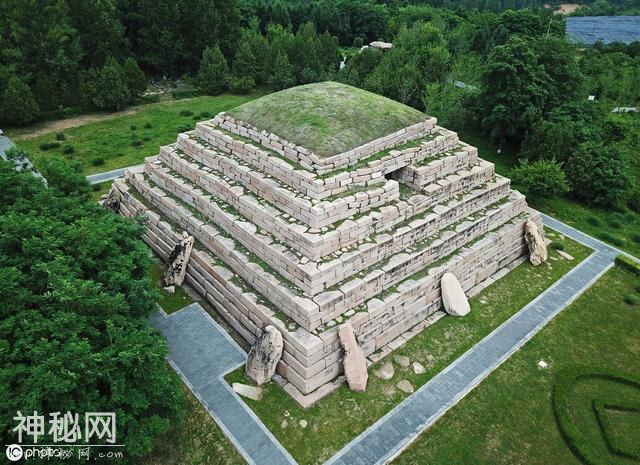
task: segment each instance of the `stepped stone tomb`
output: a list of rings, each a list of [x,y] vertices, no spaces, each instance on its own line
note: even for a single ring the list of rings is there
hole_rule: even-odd
[[[146,159],[142,170],[131,170],[113,184],[109,206],[126,217],[145,216],[147,243],[166,261],[187,235],[195,239],[186,267],[185,282],[207,300],[241,336],[252,345],[269,325],[282,333],[283,349],[276,368],[285,390],[306,407],[344,383],[345,348],[339,333],[356,335],[346,352],[355,356],[353,384],[363,389],[367,381],[360,355],[366,357],[365,365],[377,361],[444,315],[441,281],[444,275],[458,316],[468,311],[463,301],[529,257],[524,224],[536,228],[537,241],[545,241],[540,214],[528,208],[523,194],[510,189],[510,181],[496,174],[493,164],[478,158],[478,150],[460,140],[456,133],[437,125],[436,119],[394,101],[342,84],[328,82],[297,87],[271,94],[197,124],[195,130],[178,135],[176,143],[160,148],[160,154]]]

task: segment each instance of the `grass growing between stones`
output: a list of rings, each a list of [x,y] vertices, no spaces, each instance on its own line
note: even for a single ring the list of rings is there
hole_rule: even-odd
[[[514,464],[541,465],[554,464],[579,465],[583,463],[571,451],[560,434],[552,408],[551,393],[559,371],[575,365],[586,366],[596,372],[599,368],[624,372],[630,375],[640,373],[640,340],[637,335],[640,324],[640,310],[623,301],[623,295],[639,290],[640,278],[616,266],[604,276],[483,382],[431,428],[423,433],[394,463],[403,464],[475,464],[510,465]],[[640,391],[602,381],[577,384],[571,395],[569,412],[589,443],[602,458],[602,463],[631,464],[639,462],[612,455],[607,449],[592,407],[592,401],[609,400],[612,396],[622,403],[640,403]],[[615,442],[622,447],[633,445],[640,436],[640,414],[623,414],[611,410],[610,417]],[[537,367],[538,360],[544,360],[551,366],[543,371]]]
[[[100,200],[101,196],[107,194],[109,191],[113,182],[114,181],[108,181],[98,184],[92,185],[91,194],[91,198],[96,202]]]
[[[319,156],[328,156],[341,153],[426,119],[426,115],[419,111],[395,101],[354,87],[334,82],[321,82],[292,88],[277,92],[236,108],[228,112],[232,116],[253,125],[259,129],[273,132],[287,140],[311,150]]]
[[[179,286],[175,286],[175,293],[171,294],[164,290],[161,284],[162,266],[156,257],[150,270],[150,276],[153,282],[156,286],[160,294],[159,304],[168,315],[194,302],[194,300],[185,292],[183,288]]]
[[[265,386],[263,399],[258,402],[246,400],[248,404],[284,446],[301,465],[323,463],[343,446],[408,396],[397,389],[396,384],[401,380],[408,379],[416,390],[467,350],[565,274],[590,253],[588,249],[568,239],[562,240],[555,234],[553,240],[560,240],[565,244],[565,251],[575,258],[570,261],[562,259],[555,250],[549,250],[550,258],[549,263],[535,268],[528,261],[517,267],[502,279],[486,289],[470,301],[472,312],[464,318],[445,317],[440,320],[412,339],[405,345],[369,369],[370,376],[366,393],[353,393],[344,385],[307,410],[303,409],[277,385],[272,382]],[[384,361],[393,360],[393,355],[406,355],[413,362],[417,361],[426,368],[426,373],[418,375],[413,373],[412,368],[403,368],[394,362],[395,374],[389,382],[378,379],[373,373]],[[226,377],[229,382],[249,382],[241,368]],[[302,428],[298,422],[303,419],[308,422],[307,428]]]
[[[166,433],[157,442],[154,451],[140,462],[140,465],[233,465],[246,463],[235,448],[209,414],[187,388],[183,386],[184,416]]]
[[[86,175],[125,167],[142,163],[145,157],[157,154],[159,147],[175,142],[178,133],[193,130],[197,121],[209,119],[219,112],[224,111],[258,97],[258,93],[244,96],[226,95],[214,96],[205,96],[182,100],[161,102],[137,107],[135,113],[106,120],[90,123],[77,127],[64,130],[65,140],[56,148],[41,150],[42,145],[56,141],[56,132],[40,135],[34,138],[14,141],[19,148],[28,151],[31,161],[38,167],[41,162],[48,158],[61,158],[80,161]],[[68,147],[73,147],[73,153],[64,153],[69,151]],[[192,113],[187,117],[187,111]]]

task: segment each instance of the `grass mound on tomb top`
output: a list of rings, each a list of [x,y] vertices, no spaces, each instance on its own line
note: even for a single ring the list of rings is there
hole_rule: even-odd
[[[334,82],[323,82],[295,87],[271,94],[247,103],[228,111],[228,115],[251,124],[260,129],[274,133],[288,141],[309,149],[319,156],[325,157],[341,153],[426,119],[426,114],[393,100],[350,86]]]

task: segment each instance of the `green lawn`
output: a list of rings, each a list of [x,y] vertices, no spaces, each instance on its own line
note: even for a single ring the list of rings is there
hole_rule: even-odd
[[[168,101],[140,106],[134,114],[114,118],[87,124],[64,131],[65,140],[59,141],[60,147],[44,151],[40,149],[41,144],[56,142],[56,132],[48,133],[32,139],[16,141],[18,147],[29,152],[30,158],[37,167],[42,160],[51,157],[60,157],[81,162],[86,174],[92,174],[142,163],[145,157],[157,154],[160,146],[175,142],[177,134],[194,128],[197,121],[209,119],[221,111],[225,111],[258,97],[258,93],[245,96],[223,95],[213,97],[206,96],[174,101]],[[67,147],[72,147],[74,153],[64,153],[72,150]],[[188,115],[181,112],[192,112]]]
[[[391,381],[380,380],[371,373],[378,368],[380,362],[369,369],[370,375],[366,393],[353,393],[345,385],[307,410],[302,409],[292,398],[273,382],[265,386],[264,398],[258,402],[247,400],[248,404],[301,465],[322,463],[349,441],[408,396],[396,389],[395,384],[402,379],[408,379],[415,388],[425,383],[504,321],[529,302],[589,254],[589,250],[565,238],[565,251],[576,258],[572,261],[561,260],[556,251],[550,249],[551,260],[545,265],[534,267],[528,262],[519,266],[502,279],[470,300],[472,312],[464,318],[445,317],[414,338],[387,358],[397,354],[409,356],[410,360],[422,363],[427,369],[426,374],[416,375],[410,368],[404,369],[395,364],[396,374]],[[249,382],[241,368],[227,376],[228,381]],[[307,420],[308,425],[305,430],[298,425],[301,419]]]
[[[559,197],[551,199],[537,198],[527,193],[520,185],[513,183],[514,188],[522,191],[527,197],[527,201],[530,206],[597,238],[640,258],[640,215],[630,211],[624,214],[591,207],[566,197]],[[486,138],[475,133],[468,133],[460,132],[460,138],[470,144],[477,147],[481,158],[493,162],[496,166],[496,171],[503,176],[510,177],[515,158],[513,150],[506,146],[501,154],[496,154],[496,147],[487,141]]]
[[[233,465],[246,463],[239,453],[207,412],[187,388],[183,386],[185,414],[182,419],[172,426],[170,430],[157,440],[155,449],[152,453],[139,462],[140,465]]]
[[[186,293],[182,287],[178,286],[175,287],[175,293],[171,294],[164,290],[161,284],[162,266],[157,258],[154,257],[154,262],[150,270],[150,276],[160,293],[160,297],[159,304],[168,315],[194,302],[194,300]]]
[[[250,123],[258,128],[275,133],[287,140],[309,149],[321,157],[337,154],[392,133],[402,128],[426,119],[426,115],[417,110],[387,98],[350,86],[334,82],[324,82],[295,87],[270,94],[229,111],[230,115]]]
[[[403,464],[512,465],[516,464],[539,465],[561,464],[565,465],[582,464],[569,449],[560,434],[552,411],[551,392],[556,374],[564,368],[575,364],[586,365],[592,368],[613,369],[636,375],[640,372],[640,306],[633,307],[623,302],[623,294],[640,291],[640,278],[617,267],[609,272],[491,375],[431,428],[423,433],[394,463]],[[625,464],[638,463],[609,455],[596,428],[590,402],[602,396],[609,396],[611,387],[596,383],[577,385],[570,409],[583,431],[608,463]],[[617,442],[628,445],[640,438],[640,423],[637,416],[611,420],[617,427]],[[617,386],[619,401],[640,401],[640,392]],[[536,365],[541,358],[551,364],[547,370],[540,370]]]

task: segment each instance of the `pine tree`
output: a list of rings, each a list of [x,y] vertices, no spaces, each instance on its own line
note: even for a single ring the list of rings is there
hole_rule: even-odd
[[[131,98],[135,98],[141,96],[147,88],[147,82],[145,74],[139,67],[137,62],[133,57],[129,57],[124,61],[122,68],[124,73],[125,79]]]
[[[233,65],[233,73],[236,78],[250,78],[255,81],[257,74],[257,61],[252,51],[249,43],[247,40],[243,40],[238,48]]]
[[[98,108],[102,109],[117,110],[121,109],[130,99],[130,95],[123,69],[113,57],[108,57],[103,67],[100,72],[94,74],[98,81],[94,88],[94,94],[91,99],[92,103]]]
[[[214,95],[220,93],[227,88],[229,77],[229,70],[227,62],[219,47],[217,45],[214,47],[209,47],[204,50],[200,67],[197,77],[197,85],[203,92]]]
[[[295,82],[295,80],[292,67],[285,53],[280,52],[275,61],[273,67],[273,71],[267,82],[270,89],[275,90],[281,90],[292,86]]]
[[[39,114],[40,109],[35,99],[31,88],[18,77],[13,75],[9,80],[0,100],[0,119],[6,123],[13,125],[23,125],[34,121]]]

